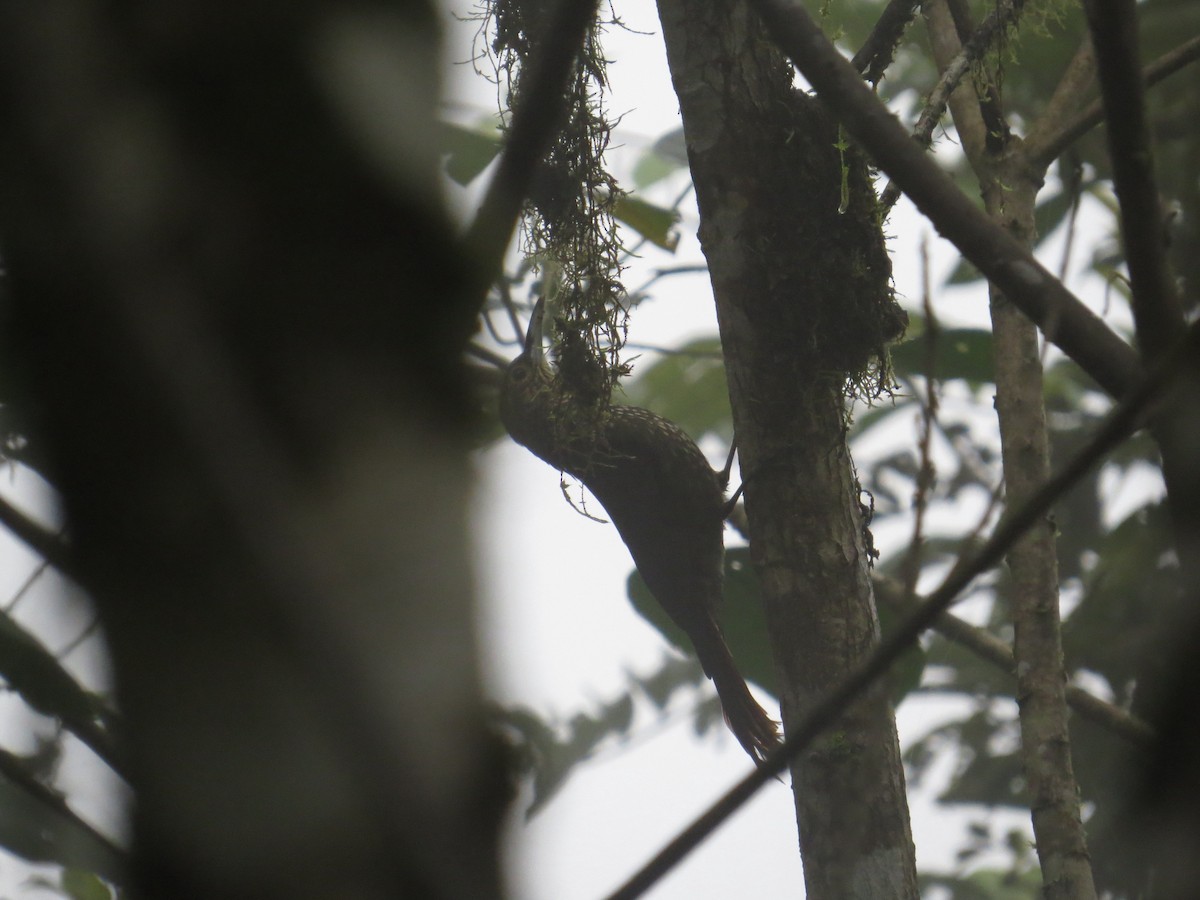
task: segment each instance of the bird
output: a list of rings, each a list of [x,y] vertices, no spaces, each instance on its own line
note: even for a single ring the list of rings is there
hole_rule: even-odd
[[[715,471],[693,440],[673,422],[646,409],[607,402],[589,406],[574,399],[546,360],[543,347],[544,300],[538,300],[531,317],[522,352],[504,369],[499,399],[501,421],[512,438],[548,464],[580,481],[603,507],[629,551],[651,594],[689,639],[706,674],[714,683],[728,728],[755,763],[761,763],[780,742],[779,727],[752,695],[732,656],[715,613],[722,596],[726,476]]]

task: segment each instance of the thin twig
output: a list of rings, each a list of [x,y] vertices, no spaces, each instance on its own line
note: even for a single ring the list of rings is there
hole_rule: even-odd
[[[128,771],[111,729],[120,718],[98,698],[84,689],[49,650],[14,619],[0,612],[0,675],[22,698],[30,708],[60,721],[119,775],[128,779]]]
[[[870,83],[877,84],[892,61],[903,34],[914,17],[921,0],[891,0],[883,11],[865,42],[852,59],[851,64]]]
[[[507,359],[495,351],[482,345],[477,344],[472,342],[466,346],[466,353],[492,365],[499,369],[503,369],[507,367],[511,361]]]
[[[5,613],[11,615],[15,610],[17,606],[33,586],[49,567],[49,563],[43,558],[37,565],[32,572],[15,592],[3,608]]]
[[[54,655],[59,662],[63,661],[99,630],[100,622],[98,617],[93,617],[91,621],[77,636],[62,647],[58,649]]]
[[[636,343],[625,343],[625,349],[654,353],[666,356],[679,356],[697,359],[716,360],[723,360],[723,354],[718,350],[708,351],[683,348],[670,348],[657,345]]]
[[[921,404],[921,430],[918,443],[919,463],[914,500],[914,517],[912,538],[902,567],[905,598],[915,596],[921,568],[925,515],[929,501],[929,493],[935,480],[935,471],[931,457],[931,441],[938,414],[938,386],[936,368],[937,345],[940,329],[933,306],[931,282],[929,270],[928,240],[926,235],[921,241],[920,250],[922,285],[922,297],[925,319],[925,331],[923,337],[925,353],[925,398]]]
[[[850,704],[897,661],[955,600],[977,575],[1000,562],[1010,546],[1045,515],[1057,500],[1087,472],[1145,422],[1148,410],[1189,355],[1200,351],[1200,325],[1193,325],[1168,355],[1132,387],[1101,424],[1091,441],[1023,505],[1008,512],[999,522],[991,537],[971,558],[956,565],[943,582],[875,651],[835,688],[816,703],[788,735],[783,745],[726,793],[607,899],[632,900],[641,896],[695,848],[763,786],[783,772],[791,760],[840,717]]]
[[[929,98],[913,129],[912,136],[923,149],[931,146],[933,130],[944,114],[950,97],[972,65],[978,61],[991,46],[994,39],[1018,17],[1023,6],[1023,0],[1004,0],[984,20],[954,60],[947,65]],[[901,188],[892,180],[885,189],[880,201],[884,209],[890,209],[899,198]]]

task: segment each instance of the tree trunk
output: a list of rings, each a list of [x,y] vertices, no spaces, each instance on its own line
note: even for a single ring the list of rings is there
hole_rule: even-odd
[[[868,570],[870,562],[858,486],[846,444],[845,384],[870,385],[869,359],[902,330],[902,317],[889,292],[889,269],[866,168],[813,100],[791,89],[791,68],[766,40],[756,16],[742,3],[658,0],[674,87],[679,98],[701,216],[700,236],[714,286],[745,484],[752,553],[759,571],[780,681],[785,729],[852,668],[879,640]],[[793,763],[792,773],[808,898],[916,898],[914,857],[893,710],[882,684],[845,713],[835,728]]]
[[[469,480],[460,351],[464,308],[450,236],[433,190],[437,154],[420,140],[433,132],[437,41],[433,12],[424,2],[344,4],[107,4],[54,0],[0,12],[0,162],[5,173],[0,209],[6,267],[6,356],[64,504],[80,574],[95,599],[111,649],[136,789],[133,890],[148,898],[495,897],[500,891],[495,846],[499,794],[489,766],[474,653],[472,585],[465,561]],[[395,78],[363,83],[364,64]]]

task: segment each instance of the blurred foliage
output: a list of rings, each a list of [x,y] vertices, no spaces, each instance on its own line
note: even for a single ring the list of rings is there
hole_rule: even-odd
[[[523,708],[495,710],[495,722],[513,749],[514,771],[529,787],[528,803],[523,803],[526,818],[534,816],[554,797],[577,767],[603,753],[616,751],[646,737],[650,727],[639,721],[635,730],[634,699],[641,698],[649,702],[660,722],[670,722],[669,706],[676,694],[698,686],[706,679],[697,661],[669,654],[657,669],[645,677],[629,673],[629,692],[590,710],[577,712],[562,724],[551,724],[538,714]],[[713,695],[693,704],[692,713],[697,733],[706,733],[722,725],[720,708]]]

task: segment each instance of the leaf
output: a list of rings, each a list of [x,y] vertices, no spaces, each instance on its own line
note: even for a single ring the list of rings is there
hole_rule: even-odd
[[[1096,177],[1088,177],[1076,181],[1070,190],[1064,190],[1061,185],[1052,193],[1047,193],[1039,197],[1034,214],[1037,246],[1041,244],[1059,226],[1070,211],[1076,200],[1084,194],[1092,192],[1098,183]],[[1059,172],[1063,172],[1063,163],[1060,159]]]
[[[486,131],[466,127],[450,122],[441,122],[441,145],[446,156],[445,169],[450,178],[460,185],[467,185],[486,169],[502,149],[502,141],[498,132],[494,128]]]
[[[664,134],[655,143],[639,160],[635,167],[633,175],[633,183],[637,189],[642,190],[680,170],[689,166],[683,131],[681,127]]]
[[[893,366],[898,376],[932,375],[940,380],[963,379],[973,386],[990,383],[994,377],[993,338],[991,332],[985,329],[958,328],[941,330],[937,333],[933,359],[934,371],[928,374],[928,332],[915,338],[893,346],[890,351]]]
[[[1155,611],[1178,590],[1179,570],[1170,546],[1170,525],[1165,503],[1154,503],[1135,511],[1095,544],[1095,565],[1084,577],[1084,595],[1080,603],[1063,624],[1064,651],[1074,667],[1086,667],[1103,675],[1118,693],[1138,679],[1147,649],[1154,642],[1157,626]]]
[[[1029,804],[1024,789],[1024,779],[1019,758],[1016,753],[992,755],[985,752],[974,755],[963,769],[956,773],[950,784],[938,797],[939,802],[948,803],[998,805],[1021,807]]]
[[[632,228],[649,241],[659,247],[673,253],[678,245],[679,233],[673,229],[679,219],[679,212],[659,206],[629,194],[623,194],[616,200],[612,211],[615,218]]]
[[[944,282],[945,285],[963,285],[973,283],[983,278],[982,274],[974,264],[965,257],[960,257],[959,262]]]
[[[898,392],[890,398],[886,396],[865,407],[856,407],[850,426],[851,440],[861,438],[874,426],[883,422],[898,413],[912,414],[916,402],[911,393],[902,394]]]
[[[717,609],[717,617],[729,647],[743,676],[771,693],[776,694],[774,667],[757,578],[750,562],[748,547],[729,549],[725,555],[725,577],[723,601]],[[628,596],[636,611],[664,635],[668,642],[691,657],[695,655],[691,642],[653,597],[640,574],[634,569],[627,581]]]
[[[698,339],[646,366],[638,366],[638,377],[626,386],[626,393],[631,403],[651,409],[671,420],[696,440],[709,433],[729,439],[732,433],[732,419],[720,342],[716,337]]]
[[[112,900],[113,895],[110,889],[99,877],[92,873],[77,869],[68,868],[61,871],[60,884],[62,892],[72,900]]]
[[[948,890],[951,900],[1038,900],[1043,896],[1040,870],[1034,867],[1021,872],[1001,869],[979,869],[966,876],[924,873],[918,875],[922,896],[934,892],[929,889],[941,888],[943,893]]]

